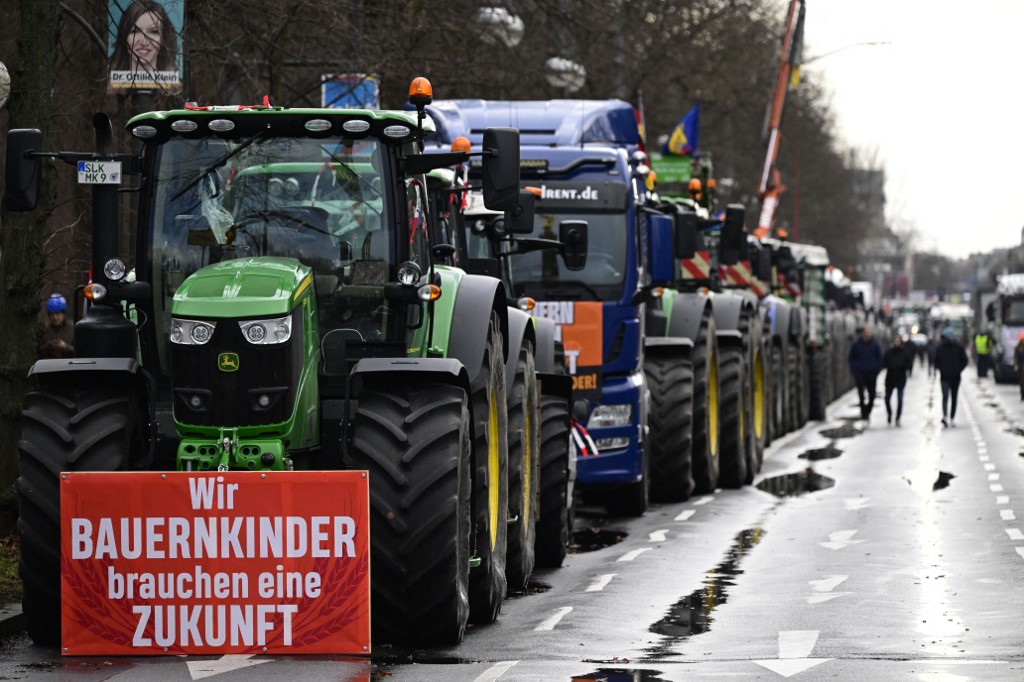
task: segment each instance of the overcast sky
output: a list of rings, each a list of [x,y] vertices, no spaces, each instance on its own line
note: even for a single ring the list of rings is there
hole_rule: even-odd
[[[952,257],[1020,244],[1024,208],[1024,0],[807,0],[805,60],[862,41],[891,41],[891,45],[849,47],[805,66],[803,72],[829,88],[842,137],[853,147],[877,154],[887,171],[887,212],[891,226],[913,226],[923,235],[918,250],[937,250]]]

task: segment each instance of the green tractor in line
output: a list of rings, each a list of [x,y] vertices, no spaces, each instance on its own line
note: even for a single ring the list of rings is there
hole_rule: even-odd
[[[444,265],[449,246],[432,242],[426,219],[432,209],[427,176],[434,169],[468,161],[469,154],[423,155],[422,138],[432,128],[422,109],[430,100],[429,84],[417,78],[409,95],[418,112],[247,107],[196,107],[137,115],[126,126],[142,147],[139,154],[113,154],[113,135],[106,115],[95,116],[96,153],[43,152],[39,130],[13,130],[8,135],[6,199],[17,210],[35,209],[42,158],[49,157],[131,176],[138,190],[137,252],[131,269],[118,257],[118,184],[93,184],[93,282],[85,288],[91,304],[75,328],[76,358],[38,361],[30,370],[35,386],[25,399],[18,482],[25,612],[30,636],[39,643],[60,639],[59,475],[66,471],[172,470],[204,472],[363,469],[370,471],[373,641],[418,644],[459,642],[468,623],[494,621],[506,591],[506,535],[508,528],[508,416],[506,381],[512,341],[505,288],[500,280]],[[488,129],[481,154],[484,201],[492,210],[519,213],[519,142],[515,129]],[[529,402],[530,389],[512,393]]]

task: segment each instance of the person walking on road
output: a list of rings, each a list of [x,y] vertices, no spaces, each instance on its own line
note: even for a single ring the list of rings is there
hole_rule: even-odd
[[[1014,369],[1017,375],[1020,391],[1021,401],[1024,401],[1024,332],[1020,332],[1018,343],[1015,348],[1014,353]]]
[[[928,377],[931,378],[935,375],[935,354],[938,344],[937,340],[930,334],[929,335],[925,350],[928,367]]]
[[[901,337],[897,334],[893,339],[893,346],[883,355],[883,366],[886,371],[885,382],[885,394],[884,399],[888,423],[893,423],[893,414],[890,402],[891,396],[894,390],[897,394],[897,405],[895,419],[895,425],[899,427],[903,409],[903,399],[906,382],[915,359],[915,355],[910,352],[904,345]]]
[[[851,373],[856,383],[862,420],[869,420],[876,394],[876,384],[877,376],[883,367],[883,358],[880,344],[873,338],[873,325],[865,324],[861,331],[861,335],[852,345],[849,352],[848,360]]]
[[[974,341],[976,357],[978,378],[982,379],[987,377],[988,371],[991,366],[991,359],[992,339],[987,329],[975,335]]]
[[[939,374],[942,396],[943,426],[955,426],[955,417],[957,405],[957,400],[962,371],[968,364],[968,359],[966,353],[953,332],[952,328],[947,327],[942,332],[939,346],[936,351],[935,367]]]

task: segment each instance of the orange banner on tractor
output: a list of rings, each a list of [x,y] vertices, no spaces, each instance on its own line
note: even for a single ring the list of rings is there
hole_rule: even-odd
[[[568,371],[573,379],[573,389],[579,397],[597,400],[600,396],[602,369],[604,360],[603,337],[603,303],[590,301],[538,301],[531,314],[553,320],[556,326],[556,338],[563,343]]]
[[[61,494],[62,651],[66,655],[279,653],[368,654],[370,645],[369,512],[366,471],[332,471],[326,472],[62,473]]]

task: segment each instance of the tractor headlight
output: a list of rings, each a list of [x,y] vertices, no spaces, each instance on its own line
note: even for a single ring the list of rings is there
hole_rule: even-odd
[[[170,339],[172,343],[182,345],[205,345],[212,337],[216,324],[212,322],[171,318]]]
[[[252,320],[239,323],[243,335],[250,344],[257,345],[273,345],[287,342],[291,336],[291,316],[265,320]]]
[[[632,405],[627,404],[623,405],[599,405],[592,411],[587,424],[587,428],[594,428],[621,427],[630,425],[632,414]]]
[[[397,272],[398,282],[404,286],[412,286],[418,282],[422,273],[421,269],[418,264],[412,261],[406,261],[400,265]]]
[[[105,263],[103,267],[104,274],[110,281],[119,281],[125,278],[127,270],[124,262],[116,258],[112,258]]]

